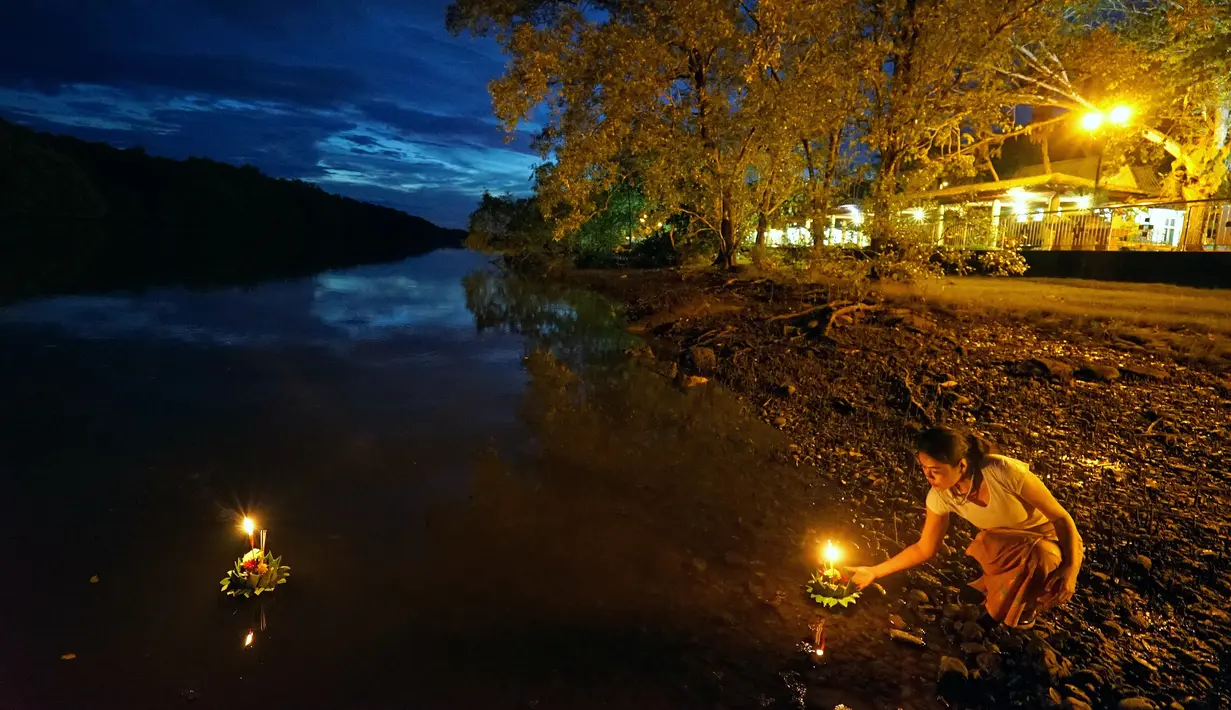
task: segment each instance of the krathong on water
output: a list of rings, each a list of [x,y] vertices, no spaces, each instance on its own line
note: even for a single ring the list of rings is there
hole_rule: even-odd
[[[280,585],[287,583],[290,573],[290,567],[282,564],[282,557],[275,556],[266,549],[267,530],[260,530],[260,547],[255,546],[255,524],[250,518],[244,517],[241,527],[248,536],[251,549],[236,561],[234,566],[220,582],[222,591],[229,596],[246,598],[272,592]]]
[[[848,575],[837,568],[836,564],[841,558],[841,550],[833,545],[831,541],[827,541],[821,553],[825,567],[814,572],[806,587],[806,591],[812,599],[826,608],[845,607],[855,603],[861,594]]]

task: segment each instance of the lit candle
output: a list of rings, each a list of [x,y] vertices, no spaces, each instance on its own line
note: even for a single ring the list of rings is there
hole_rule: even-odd
[[[267,530],[263,529],[260,532],[260,549],[263,557],[266,548]]]
[[[254,640],[254,630],[249,630],[244,640],[243,647],[249,647],[253,644]]]
[[[831,541],[827,540],[823,554],[824,559],[829,566],[829,570],[833,570],[835,565],[841,558],[841,551],[833,545]]]
[[[249,549],[255,547],[254,535],[255,529],[255,523],[250,517],[244,517],[242,523],[242,528],[249,538]]]

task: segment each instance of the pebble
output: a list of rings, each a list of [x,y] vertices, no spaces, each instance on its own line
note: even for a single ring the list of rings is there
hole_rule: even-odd
[[[901,643],[918,647],[923,647],[927,645],[922,638],[896,629],[888,631],[890,638]]]
[[[1048,688],[1047,694],[1048,698],[1048,707],[1053,708],[1061,707],[1063,700],[1058,691],[1054,688]]]
[[[982,644],[970,642],[965,642],[960,645],[961,650],[968,655],[977,655],[988,652],[988,649]]]
[[[1023,374],[1049,378],[1054,380],[1065,381],[1072,379],[1074,371],[1072,367],[1066,363],[1046,358],[1032,358],[1019,363],[1019,371]]]
[[[1054,650],[1048,647],[1044,649],[1035,662],[1035,667],[1040,673],[1045,674],[1050,682],[1054,684],[1058,679],[1064,675],[1063,667],[1057,654]]]
[[[947,656],[942,656],[939,663],[938,676],[938,682],[944,684],[960,683],[969,679],[969,671],[963,662],[959,659]]]
[[[906,624],[900,615],[892,614],[888,618],[889,623],[892,628],[901,630],[906,628]]]
[[[1135,668],[1148,674],[1152,674],[1158,672],[1158,667],[1152,663],[1146,660],[1139,655],[1135,654],[1131,657]]]
[[[1091,705],[1075,698],[1069,697],[1064,699],[1063,704],[1063,708],[1066,710],[1092,710]]]
[[[1137,555],[1134,559],[1135,563],[1147,572],[1152,569],[1152,562],[1150,558],[1144,555]]]
[[[1076,371],[1076,376],[1080,379],[1097,382],[1111,382],[1120,379],[1122,373],[1117,368],[1105,365],[1095,364],[1088,364]]]
[[[1063,691],[1065,696],[1076,698],[1088,704],[1092,703],[1087,693],[1071,684],[1066,684]]]
[[[987,675],[994,676],[998,675],[1001,670],[1002,661],[999,655],[989,652],[979,654],[976,658],[976,664],[981,671]]]
[[[1158,710],[1158,706],[1153,701],[1146,698],[1138,697],[1131,697],[1120,700],[1117,706],[1117,710]]]
[[[1120,369],[1122,375],[1128,378],[1155,381],[1162,381],[1169,378],[1169,373],[1160,369],[1142,366],[1122,366]]]
[[[972,621],[962,622],[957,628],[959,634],[964,641],[971,642],[978,642],[983,640],[984,634],[983,628],[977,623]]]
[[[906,597],[907,601],[916,604],[929,604],[930,600],[929,596],[921,590],[913,589],[907,593]]]
[[[1076,672],[1068,679],[1070,683],[1076,686],[1085,686],[1089,688],[1096,688],[1103,685],[1103,681],[1100,675],[1096,671],[1089,669],[1083,669]]]

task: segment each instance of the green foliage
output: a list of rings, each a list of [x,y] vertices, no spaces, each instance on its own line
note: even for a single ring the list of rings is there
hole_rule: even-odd
[[[485,191],[478,207],[470,216],[466,245],[474,250],[497,253],[528,253],[545,254],[558,252],[562,246],[554,243],[550,229],[541,212],[538,200],[534,197],[518,198],[511,195],[494,196]]]
[[[1028,269],[1028,262],[1018,249],[999,249],[983,251],[979,254],[978,261],[981,271],[992,276],[1015,276],[1024,274]]]
[[[945,274],[950,274],[958,276],[964,276],[973,273],[975,269],[973,262],[975,258],[974,252],[965,249],[949,248],[941,248],[936,253],[934,260]]]
[[[861,593],[850,580],[835,568],[816,571],[805,587],[807,593],[816,602],[827,608],[832,608],[838,606],[845,608],[857,601]]]
[[[278,585],[285,584],[289,579],[290,567],[282,565],[282,557],[275,557],[270,553],[254,549],[236,561],[234,566],[220,582],[222,591],[232,597],[249,597],[275,591]]]
[[[623,183],[615,186],[599,199],[598,210],[579,228],[576,238],[578,262],[590,265],[612,265],[616,250],[622,247],[630,247],[636,239],[644,236],[653,228],[653,224],[649,224],[650,214],[647,201],[641,191],[629,184]]]

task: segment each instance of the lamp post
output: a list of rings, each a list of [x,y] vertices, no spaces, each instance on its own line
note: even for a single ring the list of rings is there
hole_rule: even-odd
[[[1107,139],[1105,134],[1100,131],[1104,124],[1110,124],[1115,127],[1126,127],[1131,120],[1133,112],[1130,107],[1123,105],[1117,105],[1107,113],[1097,110],[1092,110],[1084,114],[1081,118],[1081,126],[1085,131],[1093,136],[1099,136],[1097,161],[1094,182],[1094,192],[1098,191],[1101,177],[1101,165],[1103,161]]]

